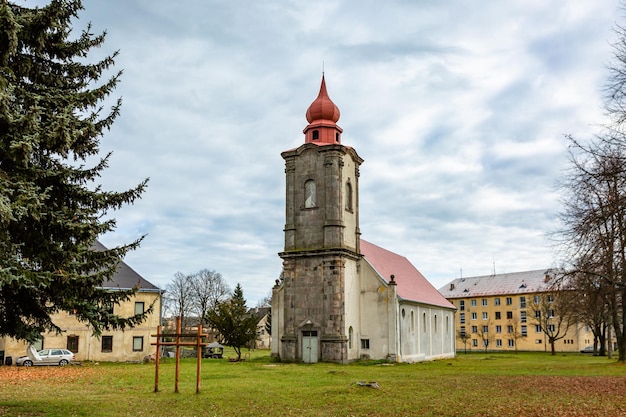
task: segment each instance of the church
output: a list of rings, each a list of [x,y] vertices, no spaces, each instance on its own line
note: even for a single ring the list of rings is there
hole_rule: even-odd
[[[272,291],[272,356],[283,361],[313,363],[320,361],[346,363],[360,359],[385,360],[393,362],[414,362],[455,356],[455,307],[442,296],[406,258],[360,238],[359,217],[359,169],[363,161],[354,148],[342,144],[342,130],[337,124],[341,113],[328,95],[325,80],[322,75],[320,92],[306,112],[307,125],[304,130],[304,145],[281,153],[285,163],[286,187],[286,220],[284,230],[284,249],[279,255],[283,262],[283,280],[278,280]]]

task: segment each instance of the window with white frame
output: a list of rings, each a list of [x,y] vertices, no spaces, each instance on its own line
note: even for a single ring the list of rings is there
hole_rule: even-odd
[[[488,312],[483,312],[482,315],[482,319],[484,320],[488,320]]]
[[[459,320],[460,324],[465,324],[465,313],[460,313],[459,316]]]
[[[472,312],[471,314],[472,320],[477,320],[477,314],[476,312]]]
[[[133,344],[132,348],[134,352],[138,352],[143,351],[143,343],[144,341],[143,336],[134,336],[132,342]]]

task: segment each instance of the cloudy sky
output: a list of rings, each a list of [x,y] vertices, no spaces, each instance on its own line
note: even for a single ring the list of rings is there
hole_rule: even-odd
[[[141,248],[127,257],[126,262],[151,282],[165,288],[176,272],[193,273],[205,268],[220,272],[231,286],[240,283],[250,306],[268,294],[281,269],[284,217],[284,163],[279,153],[304,143],[305,111],[317,95],[323,69],[330,97],[341,110],[342,143],[354,147],[364,160],[360,177],[361,237],[407,257],[438,288],[456,277],[539,269],[559,263],[547,234],[555,229],[559,203],[556,185],[565,164],[565,133],[588,138],[603,121],[602,92],[611,55],[612,28],[622,15],[618,0],[448,0],[346,0],[291,1],[287,0],[86,0],[76,28],[92,22],[94,32],[108,31],[107,44],[91,58],[120,49],[116,69],[124,69],[122,81],[115,93],[123,98],[122,114],[102,141],[102,152],[113,151],[111,162],[101,181],[105,189],[124,190],[149,177],[149,187],[142,200],[115,213],[119,228],[100,240],[110,247],[147,235]],[[13,0],[30,6],[41,1]]]

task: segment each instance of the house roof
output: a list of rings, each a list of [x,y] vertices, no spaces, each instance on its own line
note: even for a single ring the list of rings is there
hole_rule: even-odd
[[[535,293],[549,291],[553,283],[554,272],[550,269],[543,269],[539,270],[472,277],[455,279],[438,290],[448,299],[455,298],[466,298],[482,296]]]
[[[397,287],[397,292],[399,297],[404,300],[411,301],[448,308],[454,308],[454,307],[411,263],[407,258],[387,250],[361,239],[361,252],[364,256],[365,260],[369,263],[385,282],[389,283],[393,274]]]
[[[117,271],[110,280],[103,282],[102,287],[109,289],[131,289],[136,287],[141,291],[160,291],[160,289],[145,279],[124,262],[120,261],[118,265]],[[108,249],[103,244],[98,241],[94,242],[94,249],[98,251],[104,251]]]

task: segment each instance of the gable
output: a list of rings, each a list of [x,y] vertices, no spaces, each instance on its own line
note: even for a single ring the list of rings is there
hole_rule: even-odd
[[[120,290],[136,288],[140,291],[161,291],[158,287],[146,280],[123,261],[120,261],[117,267],[117,270],[110,280],[104,281],[101,287],[111,289],[120,289]],[[99,251],[104,251],[108,249],[103,244],[98,241],[94,242],[94,250]]]
[[[394,275],[394,280],[397,285],[397,291],[398,297],[404,300],[453,309],[455,308],[411,263],[407,258],[387,250],[361,239],[360,244],[361,252],[368,263],[385,282],[389,284],[391,275]]]

